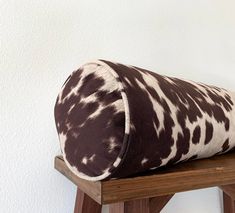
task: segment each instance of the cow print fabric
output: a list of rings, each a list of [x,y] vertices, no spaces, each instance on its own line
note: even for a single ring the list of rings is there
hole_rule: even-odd
[[[180,79],[164,76],[138,67],[102,60],[98,60],[86,64],[71,74],[62,87],[55,104],[55,120],[60,142],[61,150],[65,161],[70,170],[80,177],[92,181],[113,178],[119,178],[151,170],[189,160],[209,157],[225,153],[235,148],[235,93],[217,87]]]

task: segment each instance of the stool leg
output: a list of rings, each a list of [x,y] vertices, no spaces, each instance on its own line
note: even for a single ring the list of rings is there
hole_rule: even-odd
[[[223,192],[223,199],[224,213],[235,213],[235,184],[229,184],[231,185],[227,185],[219,186],[219,187]]]
[[[102,206],[95,201],[83,192],[78,188],[77,187],[77,192],[75,204],[74,213],[101,213],[102,207]]]
[[[141,199],[137,200],[128,201],[116,203],[109,206],[109,213],[159,213],[172,197],[174,195],[169,195],[165,196],[160,196],[152,198]]]
[[[173,196],[175,194],[171,194],[171,195],[160,196],[151,198],[149,199],[150,201],[150,213],[159,213],[170,200]]]
[[[235,209],[234,206],[235,208],[235,203],[233,199],[227,194],[224,192],[223,193],[223,201],[224,209],[224,213],[235,213]]]

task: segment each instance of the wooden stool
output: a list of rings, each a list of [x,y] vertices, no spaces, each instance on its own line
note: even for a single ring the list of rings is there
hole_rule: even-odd
[[[204,159],[182,163],[168,168],[162,168],[157,171],[140,176],[115,180],[100,181],[94,182],[87,181],[79,178],[70,171],[66,165],[62,156],[55,157],[55,168],[70,180],[77,186],[77,194],[74,213],[101,213],[102,205],[109,204],[109,213],[159,213],[176,192],[180,192],[197,189],[217,186],[223,190],[224,213],[235,213],[235,153],[233,152],[220,156],[216,156],[208,159]]]

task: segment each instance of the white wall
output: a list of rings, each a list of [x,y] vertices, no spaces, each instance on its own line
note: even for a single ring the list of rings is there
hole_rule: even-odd
[[[53,169],[53,157],[59,152],[59,146],[54,124],[53,109],[56,97],[60,87],[69,74],[81,64],[91,59],[98,58],[113,60],[155,70],[163,74],[185,78],[217,85],[235,90],[235,2],[231,0],[199,0],[195,1],[153,0],[146,1],[130,0],[121,1],[107,0],[92,1],[88,0],[0,0],[0,127],[0,212],[7,213],[16,212],[29,213],[33,212],[58,213],[72,212],[76,187]],[[221,212],[220,194],[217,188],[181,193],[176,195],[163,211],[165,213],[217,213]]]

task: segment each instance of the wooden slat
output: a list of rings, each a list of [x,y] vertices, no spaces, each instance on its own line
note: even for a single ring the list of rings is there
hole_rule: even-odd
[[[149,199],[137,199],[139,200],[134,200],[130,201],[122,202],[109,205],[109,213],[157,213],[155,212],[150,212],[150,210]]]
[[[235,183],[235,157],[234,153],[221,156],[217,156],[212,158],[188,162],[173,166],[169,169],[164,169],[151,175],[142,176],[133,178],[128,178],[116,180],[102,181],[102,194],[103,202],[108,203],[124,200],[138,199],[148,197],[153,197],[162,195],[173,194],[177,192],[187,191],[190,190],[228,184]]]
[[[165,196],[160,196],[152,198],[147,198],[134,200],[121,202],[116,203],[112,204],[109,205],[109,213],[153,213],[159,213],[169,201],[173,196],[174,195],[167,195]]]
[[[135,199],[139,199],[172,194],[179,192],[202,188],[231,184],[235,183],[235,152],[219,156],[214,157],[207,159],[197,160],[183,163],[163,169],[137,177],[127,178],[97,182],[91,182],[82,180],[75,175],[71,173],[61,159],[60,162],[60,169],[56,168],[64,174],[85,192],[98,202],[104,204],[126,201]],[[55,160],[59,159],[57,156]]]

